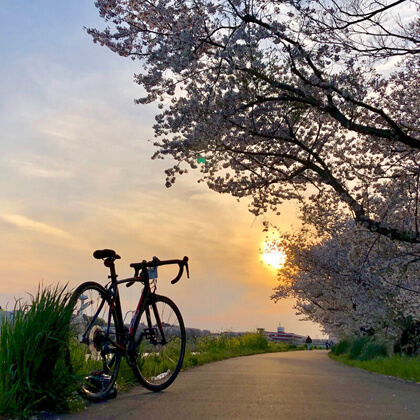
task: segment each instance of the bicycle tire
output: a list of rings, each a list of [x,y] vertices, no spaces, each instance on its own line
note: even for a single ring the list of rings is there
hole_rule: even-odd
[[[153,295],[150,302],[142,313],[137,331],[136,355],[128,355],[129,362],[138,381],[146,388],[152,391],[157,392],[161,391],[171,385],[177,376],[182,366],[185,353],[186,343],[186,337],[184,323],[180,312],[174,302],[165,296]],[[152,305],[156,305],[165,337],[167,343],[162,343],[162,337]],[[150,322],[147,321],[147,314],[150,313]]]
[[[122,323],[118,314],[118,308],[114,307],[111,320],[109,340],[106,335],[108,324],[108,317],[111,301],[105,288],[96,282],[87,282],[80,285],[74,292],[72,296],[73,314],[71,322],[72,336],[68,345],[67,361],[73,374],[79,379],[78,392],[85,398],[92,401],[99,401],[107,397],[111,392],[115,390],[114,386],[117,378],[121,360],[121,350],[117,349],[115,343],[122,345],[124,333]]]

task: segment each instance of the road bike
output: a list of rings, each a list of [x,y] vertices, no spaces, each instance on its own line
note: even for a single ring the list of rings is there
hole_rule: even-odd
[[[74,338],[70,339],[66,360],[75,376],[81,379],[79,391],[87,400],[98,401],[116,394],[115,384],[121,364],[121,358],[125,357],[136,378],[143,386],[152,391],[161,391],[173,383],[181,368],[185,354],[186,338],[184,323],[180,312],[174,302],[167,297],[156,294],[157,276],[157,267],[165,265],[178,265],[179,273],[170,283],[175,284],[182,276],[185,268],[189,278],[188,258],[161,261],[155,257],[150,261],[129,264],[134,270],[134,277],[118,280],[114,261],[121,258],[113,249],[95,250],[93,257],[104,261],[104,265],[110,269],[109,282],[105,287],[95,282],[87,282],[80,285],[73,293],[71,303],[74,307],[71,323]],[[138,282],[143,284],[141,295],[129,326],[124,325],[118,286],[124,284],[129,287]]]

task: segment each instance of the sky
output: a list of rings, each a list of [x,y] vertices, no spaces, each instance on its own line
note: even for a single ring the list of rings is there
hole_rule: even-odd
[[[200,174],[194,172],[181,176],[172,188],[166,189],[164,170],[173,162],[150,160],[155,150],[151,143],[156,105],[135,105],[133,100],[142,96],[142,89],[132,81],[134,73],[140,71],[140,63],[121,58],[107,49],[94,44],[82,27],[104,27],[93,1],[21,0],[1,0],[0,7],[2,22],[0,29],[0,233],[0,306],[12,310],[16,299],[35,293],[39,285],[67,285],[71,289],[86,281],[107,282],[107,269],[91,256],[95,249],[114,248],[121,257],[116,263],[120,279],[134,275],[128,264],[157,256],[161,259],[190,258],[190,280],[185,277],[175,285],[169,284],[176,268],[162,267],[159,271],[158,292],[172,298],[180,308],[187,326],[215,331],[252,331],[259,327],[273,332],[281,322],[286,331],[322,338],[319,327],[296,316],[292,299],[275,303],[269,299],[277,283],[275,270],[263,263],[260,252],[265,240],[262,221],[248,212],[248,202],[210,191],[205,184],[197,183]],[[296,210],[291,202],[281,207],[281,215],[271,220],[284,231],[297,227]],[[135,309],[138,296],[134,288],[122,287],[123,313]]]

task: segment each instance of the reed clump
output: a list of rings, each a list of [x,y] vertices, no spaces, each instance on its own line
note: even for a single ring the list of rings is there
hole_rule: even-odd
[[[77,381],[74,374],[70,371],[66,362],[66,347],[72,333],[70,325],[72,310],[70,303],[71,294],[66,291],[66,287],[57,286],[53,287],[40,287],[34,296],[30,295],[30,300],[27,304],[20,300],[16,302],[12,317],[4,318],[0,330],[0,416],[11,417],[26,417],[30,414],[46,411],[56,413],[68,411],[74,397],[74,391]]]

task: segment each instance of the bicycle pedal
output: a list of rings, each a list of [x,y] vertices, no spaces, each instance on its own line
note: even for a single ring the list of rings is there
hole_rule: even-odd
[[[146,339],[153,340],[155,340],[157,337],[157,332],[156,328],[148,328],[144,330],[144,332]]]

